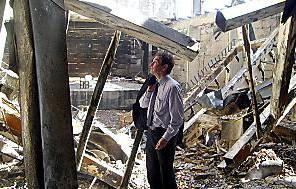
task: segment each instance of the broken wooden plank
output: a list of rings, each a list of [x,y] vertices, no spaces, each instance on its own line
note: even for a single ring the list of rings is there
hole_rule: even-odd
[[[78,188],[77,177],[77,173],[75,163],[75,158],[71,111],[70,95],[68,69],[66,53],[66,27],[65,10],[57,4],[63,4],[63,0],[29,0],[29,8],[30,12],[33,36],[34,52],[34,56],[36,63],[36,69],[37,77],[41,128],[44,176],[44,188]]]
[[[255,89],[253,77],[253,73],[251,61],[251,47],[249,39],[246,28],[246,26],[242,26],[242,31],[243,35],[244,45],[247,56],[247,64],[249,75],[249,82],[251,90],[252,100],[252,104],[254,112],[253,114],[256,126],[256,133],[258,138],[262,135],[262,131],[261,126],[259,115]]]
[[[184,127],[183,134],[184,138],[183,140],[186,146],[188,146],[189,141],[193,139],[191,138],[194,138],[196,132],[193,131],[197,128],[193,128],[193,126],[195,123],[200,121],[202,116],[207,110],[206,108],[203,108],[197,112],[190,120],[184,123]]]
[[[255,139],[256,127],[255,123],[253,123],[245,132],[242,136],[229,150],[223,157],[226,164],[226,167],[232,167],[237,165],[243,161],[245,160],[254,148],[259,142]],[[273,123],[275,121],[271,119],[270,114],[270,107],[272,106],[268,105],[260,115],[260,121],[262,125],[262,129],[265,130],[268,124]],[[296,75],[294,75],[290,83],[289,93],[294,91],[290,91],[295,87],[296,87]]]
[[[191,38],[168,27],[158,22],[151,19],[147,18],[141,14],[136,10],[127,9],[118,5],[113,4],[109,1],[96,1],[98,4],[81,1],[73,0],[65,0],[66,8],[81,15],[94,19],[110,27],[123,32],[155,46],[166,50],[182,58],[192,61],[196,57],[198,53],[199,43]]]
[[[112,167],[103,161],[101,161],[89,155],[85,154],[83,157],[82,164],[82,170],[96,177],[100,180],[111,186],[115,188],[118,188],[120,185],[123,175],[123,173],[116,169]],[[95,166],[94,168],[88,169],[86,168],[89,166]]]
[[[28,0],[18,0],[14,2],[14,25],[16,36],[17,55],[18,55],[17,59],[19,63],[19,74],[20,98],[22,129],[21,129],[23,145],[26,180],[29,188],[44,188],[43,163],[40,117],[38,97],[38,93],[37,80],[34,55],[33,42],[32,29],[30,19],[29,5]]]
[[[113,38],[110,43],[110,45],[105,56],[100,72],[90,103],[87,114],[82,131],[77,149],[76,158],[77,166],[77,170],[79,170],[80,169],[84,153],[92,128],[92,125],[93,119],[95,115],[97,107],[101,98],[101,94],[102,94],[105,83],[110,72],[113,61],[115,57],[116,51],[119,44],[121,33],[120,31],[115,31]]]
[[[144,131],[145,130],[139,129],[138,128],[136,135],[136,139],[135,137],[134,141],[130,157],[129,158],[127,163],[125,172],[120,185],[119,189],[126,189],[128,188],[128,184],[131,176],[134,164],[136,155],[138,150],[138,148],[142,139],[142,138]]]
[[[267,17],[270,16],[277,14],[283,11],[284,9],[285,4],[285,0],[264,0],[260,1],[252,1],[235,6],[217,12],[216,17],[216,23],[219,28],[224,32],[237,28]]]
[[[252,57],[252,66],[258,66],[260,62],[260,60],[266,56],[269,52],[271,52],[274,47],[276,47],[276,38],[278,33],[278,29],[275,29],[272,33],[262,45],[256,52]],[[248,69],[247,70],[247,66],[243,66],[231,80],[221,89],[222,95],[224,97],[228,95],[232,92],[233,92],[234,87],[243,76]]]
[[[282,114],[285,107],[284,106],[287,102],[288,98],[287,94],[290,81],[293,68],[293,64],[295,63],[295,58],[294,58],[296,42],[296,21],[294,16],[288,20],[285,24],[281,24],[280,26],[278,40],[278,57],[273,75],[272,95],[271,102],[271,113],[275,119],[278,119]]]
[[[1,30],[3,21],[4,12],[6,3],[6,0],[2,0],[0,3],[0,32],[1,34]]]

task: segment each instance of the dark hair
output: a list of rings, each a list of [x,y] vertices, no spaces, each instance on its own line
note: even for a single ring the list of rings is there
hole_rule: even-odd
[[[168,66],[167,70],[167,74],[170,74],[172,69],[174,66],[174,60],[172,55],[164,51],[159,51],[154,55],[160,57],[161,59],[161,65],[163,65],[167,64]]]

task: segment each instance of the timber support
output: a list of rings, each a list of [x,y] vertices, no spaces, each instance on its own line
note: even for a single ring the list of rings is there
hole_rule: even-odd
[[[24,158],[26,178],[29,188],[44,188],[43,165],[41,132],[39,107],[38,96],[38,92],[36,71],[33,44],[32,28],[30,23],[29,0],[18,0],[14,2],[14,26],[16,35],[17,57],[19,65],[20,91],[20,97],[22,129],[22,137],[24,153]]]
[[[77,177],[77,172],[75,166],[75,159],[73,133],[71,115],[70,92],[69,86],[68,67],[66,53],[66,24],[65,11],[63,8],[63,0],[42,0],[29,0],[30,12],[35,50],[34,55],[36,63],[39,103],[43,157],[44,179],[44,188],[78,188]]]
[[[83,128],[79,142],[76,155],[77,166],[77,170],[80,170],[81,165],[83,158],[84,152],[92,129],[92,125],[93,119],[95,115],[97,107],[99,103],[108,74],[109,75],[111,68],[116,52],[117,48],[119,44],[121,33],[120,31],[115,31],[113,38],[108,49],[99,74],[98,80],[95,87],[94,92],[92,96],[90,104],[84,124]]]

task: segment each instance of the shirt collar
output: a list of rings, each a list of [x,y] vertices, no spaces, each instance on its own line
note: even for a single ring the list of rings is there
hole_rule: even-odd
[[[159,84],[162,85],[163,84],[171,78],[170,75],[168,75],[164,76],[160,81],[159,79]]]

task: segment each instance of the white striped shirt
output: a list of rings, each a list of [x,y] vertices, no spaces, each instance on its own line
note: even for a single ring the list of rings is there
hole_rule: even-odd
[[[165,75],[159,82],[159,85],[157,94],[154,107],[152,125],[148,127],[152,130],[157,127],[162,127],[166,129],[166,131],[162,137],[168,141],[174,136],[178,133],[180,127],[183,123],[184,113],[183,103],[181,93],[181,87],[179,83],[173,79],[169,75]],[[148,114],[150,108],[152,96],[152,92],[146,91],[140,100],[140,105],[143,109],[148,107]],[[146,116],[149,117],[149,115]]]

